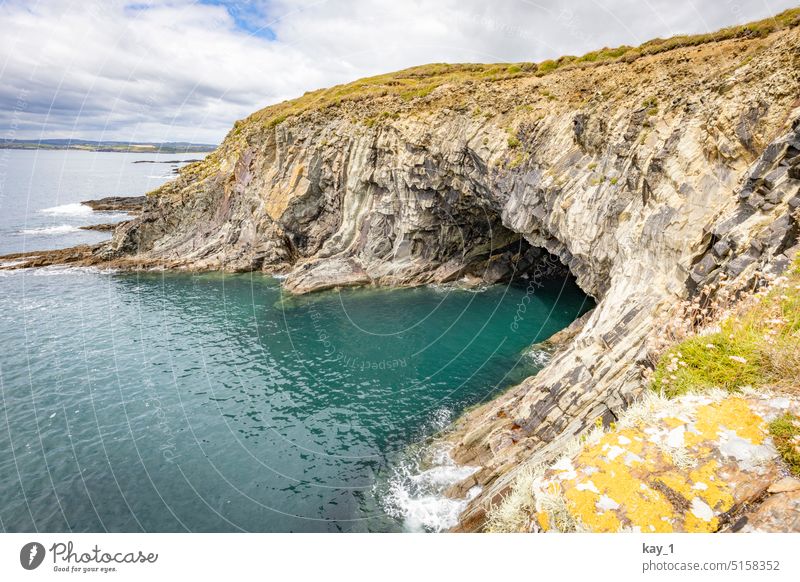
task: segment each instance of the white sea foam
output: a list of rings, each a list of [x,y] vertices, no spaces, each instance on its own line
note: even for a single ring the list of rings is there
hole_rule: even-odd
[[[0,261],[0,267],[6,268],[13,267],[25,264],[28,261],[24,260],[11,260],[7,261]]]
[[[25,229],[21,230],[18,234],[27,235],[59,235],[73,232],[77,232],[80,230],[77,226],[62,224],[63,225]]]
[[[449,448],[443,445],[434,448],[420,451],[416,454],[410,454],[408,458],[395,469],[395,473],[389,482],[389,490],[385,500],[384,507],[388,514],[403,521],[406,528],[412,531],[444,531],[456,525],[460,514],[471,500],[480,493],[481,488],[477,486],[470,488],[465,499],[455,499],[445,496],[446,489],[464,480],[477,471],[477,467],[457,465],[451,458]]]
[[[543,368],[549,363],[552,358],[552,353],[548,352],[548,351],[536,348],[530,348],[525,354],[526,356],[535,366]]]
[[[80,203],[70,203],[40,210],[41,213],[52,215],[68,215],[73,216],[90,215],[93,211],[91,207]]]
[[[50,265],[52,266],[25,268],[7,272],[12,273],[19,273],[37,277],[46,277],[72,275],[101,275],[118,273],[118,269],[104,268],[100,268],[92,266],[76,266]]]
[[[431,283],[427,285],[427,287],[438,293],[442,293],[444,294],[456,291],[457,292],[482,293],[488,290],[492,285],[482,283],[475,285],[465,278],[454,282],[442,283]]]

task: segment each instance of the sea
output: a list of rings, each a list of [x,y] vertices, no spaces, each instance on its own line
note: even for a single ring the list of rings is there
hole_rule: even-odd
[[[405,289],[373,288],[335,290],[295,298],[283,292],[280,279],[260,274],[189,273],[161,271],[129,273],[91,268],[50,267],[0,271],[0,531],[15,532],[364,532],[441,531],[453,526],[467,501],[447,498],[445,490],[477,469],[455,465],[438,437],[467,408],[483,403],[541,369],[550,355],[534,346],[594,306],[571,278],[469,288],[458,283]],[[0,150],[0,254],[102,242],[110,233],[84,230],[80,226],[126,220],[126,214],[94,212],[80,202],[106,196],[139,196],[173,178],[176,168],[205,154],[152,154],[73,151]]]

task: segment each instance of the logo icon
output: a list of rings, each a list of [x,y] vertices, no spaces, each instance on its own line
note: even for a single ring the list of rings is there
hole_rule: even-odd
[[[23,568],[27,570],[33,570],[40,566],[44,559],[45,555],[45,549],[43,545],[37,542],[29,542],[23,546],[20,552],[20,562]]]

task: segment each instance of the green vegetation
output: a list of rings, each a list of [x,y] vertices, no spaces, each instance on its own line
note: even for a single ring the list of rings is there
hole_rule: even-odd
[[[701,335],[692,335],[670,348],[659,358],[652,379],[652,388],[670,397],[704,389],[719,388],[734,392],[746,386],[769,386],[796,392],[800,386],[800,260],[796,259],[786,276],[777,280],[768,292],[756,294],[728,309],[728,315],[715,327],[708,327],[714,332]]]
[[[556,96],[552,94],[552,93],[545,89],[541,89],[540,91],[541,95],[548,99],[548,100],[552,101],[556,100]]]
[[[539,64],[537,70],[537,76],[542,76],[559,68],[559,64],[553,60],[546,60]]]
[[[270,106],[252,115],[249,120],[258,122],[267,127],[273,127],[292,117],[308,111],[336,107],[345,102],[384,97],[408,102],[427,97],[437,88],[444,85],[478,81],[498,81],[528,76],[540,77],[561,69],[591,66],[615,62],[632,62],[639,58],[675,49],[731,39],[763,37],[773,32],[800,25],[800,7],[757,22],[726,28],[712,33],[697,35],[683,35],[665,39],[655,39],[636,47],[621,46],[594,51],[580,57],[567,56],[538,63],[476,64],[453,64],[437,63],[415,67],[396,72],[358,80],[351,83],[309,92],[296,99]],[[553,99],[551,95],[543,93],[549,99]]]
[[[519,147],[521,144],[520,140],[514,135],[509,135],[507,143],[508,143],[508,147],[513,149]]]
[[[652,116],[658,113],[658,102],[655,97],[651,97],[643,101],[642,105],[646,110],[647,114]]]
[[[278,125],[287,119],[288,115],[289,114],[285,114],[283,115],[279,115],[273,118],[268,122],[267,126],[271,128],[272,127],[274,127]]]
[[[520,166],[527,160],[527,156],[524,152],[520,152],[505,166],[509,169],[513,169]]]
[[[787,412],[774,420],[769,425],[769,430],[778,451],[783,459],[787,464],[791,472],[796,476],[800,476],[800,417],[794,414]]]

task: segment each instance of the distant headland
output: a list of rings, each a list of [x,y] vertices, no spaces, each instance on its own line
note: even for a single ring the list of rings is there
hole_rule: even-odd
[[[0,149],[19,149],[76,150],[106,152],[166,153],[184,153],[207,152],[213,151],[217,146],[213,144],[205,144],[186,142],[143,142],[101,141],[74,139],[14,140],[0,140]]]

